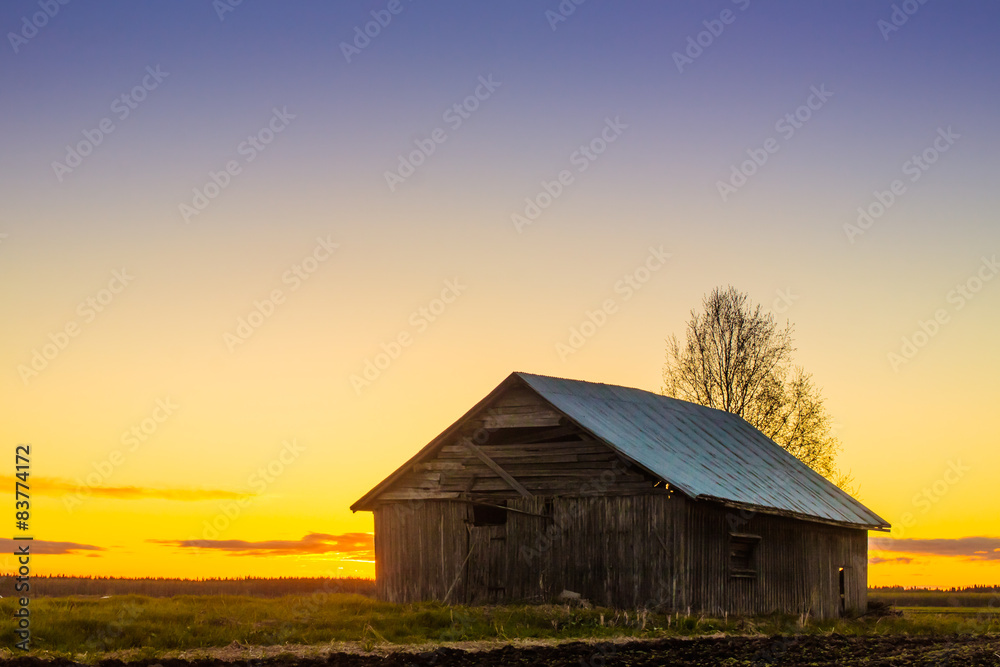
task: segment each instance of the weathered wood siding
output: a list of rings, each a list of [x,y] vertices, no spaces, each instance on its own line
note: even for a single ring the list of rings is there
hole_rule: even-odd
[[[466,518],[467,506],[460,503],[438,502],[387,503],[374,511],[376,578],[376,591],[380,599],[396,602],[443,599],[465,557],[467,544]]]
[[[421,500],[381,505],[375,512],[377,592],[382,599],[399,602],[436,599],[459,603],[480,604],[522,601],[549,602],[565,589],[576,591],[596,604],[618,607],[656,606],[683,612],[722,614],[810,613],[813,617],[828,618],[840,615],[840,567],[845,570],[845,610],[865,609],[867,584],[867,532],[726,508],[714,503],[691,501],[678,494],[648,494],[625,496],[555,497],[511,500],[505,525],[473,526],[473,504],[457,501]],[[760,540],[754,551],[755,578],[731,576],[730,533],[759,535]]]
[[[675,495],[646,493],[641,495],[567,498],[554,499],[554,518],[548,531],[534,537],[522,552],[522,560],[532,560],[532,572],[537,572],[548,585],[538,588],[537,593],[542,600],[551,599],[565,589],[577,592],[595,604],[628,608],[663,605],[676,606],[683,602],[683,543],[684,499]]]
[[[434,456],[416,465],[379,496],[380,502],[398,500],[471,498],[494,501],[521,498],[522,494],[501,477],[471,449],[463,444],[463,438],[468,437],[478,450],[516,479],[530,493],[538,496],[628,494],[647,492],[652,486],[651,477],[637,470],[626,468],[617,453],[609,447],[584,435],[528,389],[513,389],[500,396],[489,409],[472,419],[465,429],[438,449]]]
[[[375,510],[375,544],[377,589],[380,599],[402,602],[444,598],[452,587],[449,601],[476,604],[518,601],[549,602],[567,588],[600,605],[623,607],[667,605],[672,608],[684,607],[684,532],[685,502],[681,497],[664,493],[623,496],[519,499],[508,502],[508,519],[504,525],[473,526],[471,504],[454,501],[421,500],[383,505]]]
[[[815,617],[830,618],[840,615],[840,567],[845,571],[845,611],[866,609],[867,575],[867,532],[736,509],[730,509],[715,503],[689,501],[687,546],[689,567],[690,602],[691,608],[708,614],[765,614],[774,612],[807,613]],[[731,576],[730,543],[732,533],[760,536],[754,552],[756,576],[752,578]]]

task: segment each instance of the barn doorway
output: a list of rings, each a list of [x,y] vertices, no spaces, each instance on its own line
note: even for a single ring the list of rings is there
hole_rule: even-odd
[[[507,527],[509,513],[506,507],[506,500],[495,504],[474,504],[470,505],[469,528],[469,543],[470,555],[467,563],[466,578],[468,585],[468,603],[473,604],[494,604],[504,601],[506,597],[508,570]]]
[[[839,600],[840,616],[846,616],[846,571],[844,567],[840,567],[839,570]]]

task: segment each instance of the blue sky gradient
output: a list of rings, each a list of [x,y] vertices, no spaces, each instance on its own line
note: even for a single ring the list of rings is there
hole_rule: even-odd
[[[995,446],[1000,289],[988,262],[1000,248],[998,209],[1000,7],[990,2],[597,2],[262,2],[72,2],[12,0],[0,6],[0,192],[0,303],[8,317],[0,333],[3,440],[38,442],[45,477],[81,478],[158,399],[169,394],[185,405],[115,477],[115,484],[239,489],[254,466],[289,436],[310,442],[310,461],[266,493],[230,539],[298,539],[302,534],[370,531],[370,516],[349,515],[348,505],[515,369],[659,390],[665,337],[682,331],[687,315],[713,287],[731,283],[796,326],[797,357],[822,387],[864,501],[895,524],[912,506],[913,493],[961,456],[983,471],[1000,464]],[[185,540],[217,507],[209,504],[98,499],[72,514],[55,494],[40,509],[53,539],[87,543],[107,516],[162,517],[160,540]],[[978,522],[995,485],[972,472],[906,536],[925,539],[1000,535],[1000,524]],[[983,582],[985,565],[938,565],[922,556],[909,563],[872,566],[880,581]],[[62,571],[107,572],[135,553],[161,553],[125,530],[122,550],[61,562]],[[566,358],[558,345],[609,297],[621,307],[586,345]],[[360,392],[351,380],[401,331],[415,341]],[[468,287],[444,315],[418,333],[409,319],[455,279]],[[190,575],[237,572],[231,558],[193,559],[164,555],[160,572]],[[672,253],[669,263],[627,299],[614,286],[641,265],[653,247]],[[124,267],[135,279],[89,323],[77,309]],[[285,300],[235,349],[225,337],[277,288]],[[82,331],[35,376],[20,369],[70,321]],[[283,276],[315,251],[320,238],[339,247],[295,288]],[[941,308],[949,318],[910,359],[892,359]],[[54,168],[104,122],[114,126],[73,169]],[[529,225],[513,222],[550,193],[562,174],[569,182]],[[345,49],[374,17],[392,18],[348,59]],[[399,176],[399,164],[422,145],[434,147],[410,176]],[[980,289],[959,306],[953,290],[980,275]],[[858,209],[885,211],[859,230]],[[927,153],[935,161],[914,171],[912,158]],[[193,470],[179,462],[186,456],[205,457]],[[592,159],[580,157],[587,144],[601,149]],[[734,186],[733,169],[753,172]],[[364,574],[369,565],[337,565]]]

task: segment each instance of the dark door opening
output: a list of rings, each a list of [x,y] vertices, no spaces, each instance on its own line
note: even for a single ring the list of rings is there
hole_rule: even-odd
[[[846,576],[845,568],[841,567],[839,570],[839,589],[840,615],[842,616],[846,614],[846,595],[845,574]]]
[[[466,562],[467,601],[471,604],[495,604],[505,600],[508,575],[507,531],[509,514],[506,501],[501,501],[496,504],[472,504],[469,519],[469,556]]]

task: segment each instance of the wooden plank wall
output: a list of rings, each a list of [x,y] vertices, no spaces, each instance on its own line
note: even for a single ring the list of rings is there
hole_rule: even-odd
[[[505,525],[476,527],[471,524],[471,503],[427,500],[382,505],[375,510],[375,544],[377,589],[380,599],[403,602],[443,598],[458,577],[449,601],[476,604],[520,601],[551,602],[564,590],[575,591],[596,604],[620,607],[661,606],[680,608],[684,602],[683,568],[684,502],[681,497],[664,493],[626,496],[533,498],[507,501],[511,510]]]
[[[672,608],[682,601],[683,589],[683,552],[680,547],[683,542],[684,501],[680,496],[664,494],[559,499],[555,504],[555,525],[563,530],[558,538],[552,541],[551,557],[547,561],[552,593],[557,594],[564,588],[578,592],[595,604],[625,608],[665,606]]]
[[[471,503],[435,500],[385,504],[375,510],[377,591],[381,599],[402,602],[444,598],[451,587],[450,602],[480,604],[522,601],[551,603],[563,589],[574,591],[596,604],[622,608],[657,607],[688,613],[725,614],[810,613],[812,617],[827,618],[839,616],[839,567],[846,568],[846,609],[865,609],[867,585],[867,536],[865,532],[762,514],[743,513],[712,503],[690,501],[675,493],[606,496],[511,499],[505,525],[473,527]],[[754,557],[757,578],[735,578],[729,572],[729,533],[760,535]]]
[[[803,613],[808,611],[812,617],[831,618],[840,615],[839,568],[845,567],[846,610],[862,610],[866,608],[867,580],[867,531],[830,526],[771,515],[731,509],[713,503],[689,502],[688,525],[688,559],[690,563],[690,602],[692,609],[709,614],[765,614],[774,612]],[[755,550],[756,578],[731,577],[729,570],[729,536],[731,532],[756,535],[761,538]]]
[[[461,437],[470,437],[480,450],[512,476],[532,495],[602,495],[610,493],[627,494],[649,492],[653,481],[645,473],[619,465],[611,468],[620,458],[611,448],[582,434],[530,390],[516,388],[499,397],[492,406],[473,418],[458,435],[441,446],[433,456],[417,464],[378,497],[378,501],[473,498],[492,501],[521,498],[521,494],[461,442]],[[612,473],[613,488],[606,482]],[[603,472],[605,484],[593,484],[601,481]]]
[[[375,529],[376,589],[378,598],[395,602],[443,599],[456,576],[462,569],[462,563],[467,554],[468,535],[465,522],[468,506],[461,503],[438,502],[387,503],[374,510]],[[452,592],[451,601],[463,601],[464,588]]]

